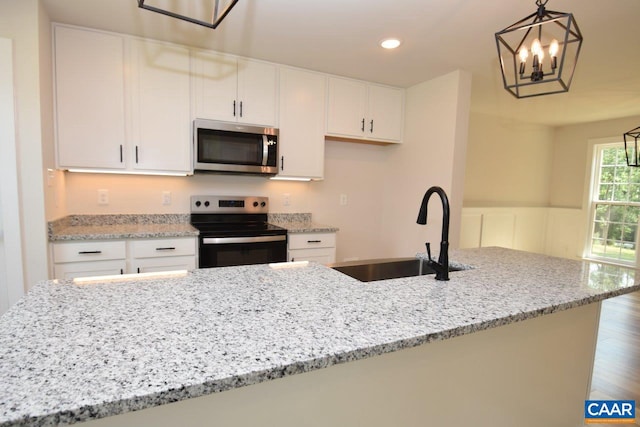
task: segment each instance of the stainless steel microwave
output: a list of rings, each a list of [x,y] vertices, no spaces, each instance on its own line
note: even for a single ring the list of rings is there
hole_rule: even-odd
[[[275,175],[278,171],[278,129],[274,128],[252,126],[229,122],[225,122],[203,119],[195,119],[193,131],[194,145],[194,171]]]

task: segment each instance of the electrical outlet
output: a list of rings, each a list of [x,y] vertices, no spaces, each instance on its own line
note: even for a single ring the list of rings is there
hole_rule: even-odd
[[[291,202],[290,197],[290,193],[284,193],[283,196],[283,205],[286,206],[290,206]]]
[[[98,192],[98,205],[108,205],[109,203],[109,191],[106,189],[99,189]]]
[[[348,203],[348,198],[346,194],[340,194],[340,202],[339,202],[341,206],[346,206]]]
[[[172,201],[171,192],[169,191],[163,191],[162,194],[162,205],[171,205]]]

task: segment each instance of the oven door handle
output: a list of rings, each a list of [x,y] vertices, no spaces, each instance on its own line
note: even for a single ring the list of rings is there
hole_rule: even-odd
[[[263,151],[262,156],[263,154],[262,162],[262,166],[267,166],[268,159],[269,155],[269,143],[267,135],[262,135],[262,145]]]
[[[252,243],[269,242],[282,241],[286,240],[286,235],[275,235],[273,236],[265,236],[243,237],[232,237],[210,238],[203,238],[202,241],[203,244],[222,244],[245,243]]]

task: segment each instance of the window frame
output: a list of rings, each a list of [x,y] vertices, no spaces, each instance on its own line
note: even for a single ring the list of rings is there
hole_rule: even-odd
[[[596,217],[597,205],[618,206],[631,206],[640,208],[640,202],[622,201],[600,200],[599,196],[602,172],[602,161],[604,149],[617,148],[625,149],[623,141],[608,141],[594,144],[591,165],[591,174],[589,191],[588,196],[588,229],[586,235],[583,257],[589,260],[632,267],[640,266],[640,220],[636,223],[635,244],[635,259],[631,261],[626,261],[622,259],[596,255],[592,253],[592,248]]]

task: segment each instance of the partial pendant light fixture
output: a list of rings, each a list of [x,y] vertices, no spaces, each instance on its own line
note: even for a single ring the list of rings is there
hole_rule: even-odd
[[[198,8],[194,4],[193,0],[186,2],[177,2],[169,0],[138,0],[138,6],[141,8],[199,25],[216,30],[217,27],[239,0],[205,0],[204,5],[200,8],[205,10],[192,11],[191,9]],[[190,8],[189,13],[195,13],[196,17],[187,16],[182,10],[177,9],[178,3],[181,8],[186,6]],[[207,16],[211,16],[211,23],[203,19]],[[209,8],[206,6],[212,6],[212,10]],[[201,15],[204,18],[198,19]]]
[[[627,165],[633,167],[640,167],[640,156],[638,150],[638,141],[640,137],[640,126],[623,134],[625,150]]]
[[[537,11],[499,32],[495,33],[496,42],[503,80],[504,88],[517,98],[523,98],[565,92],[569,90],[582,44],[583,38],[572,13],[568,13],[546,10],[545,6],[549,0],[536,0]]]

